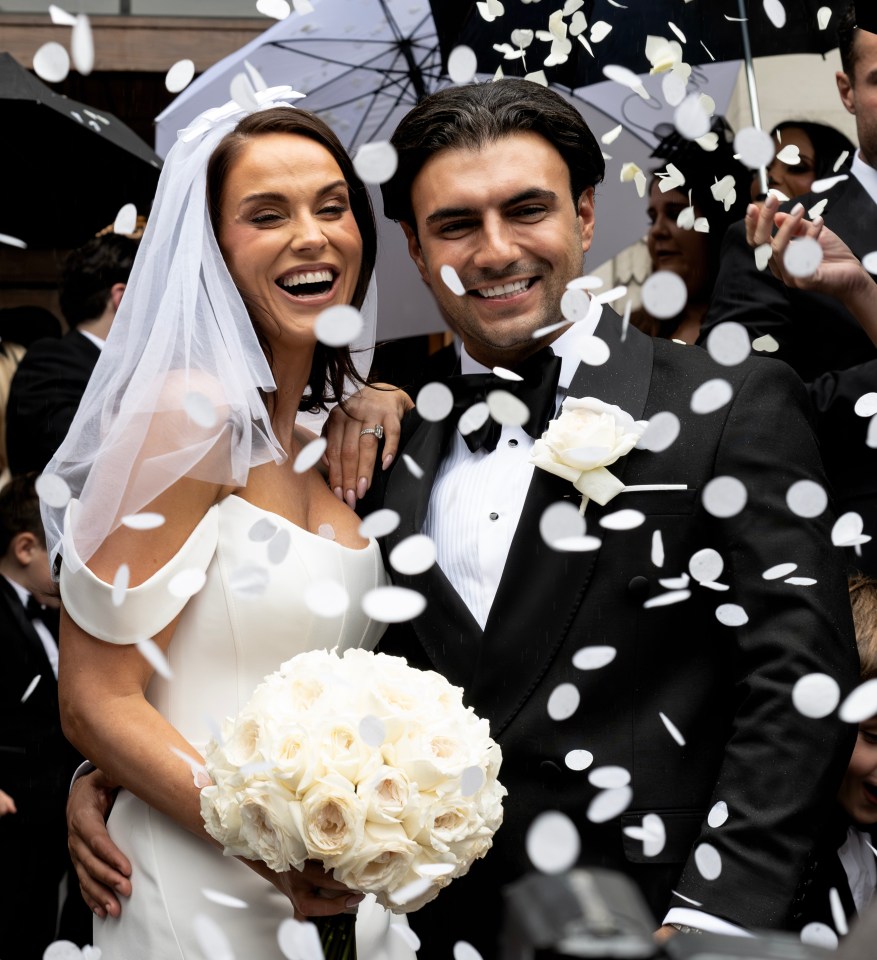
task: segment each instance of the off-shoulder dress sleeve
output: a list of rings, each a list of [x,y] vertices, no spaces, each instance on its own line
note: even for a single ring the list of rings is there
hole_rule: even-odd
[[[64,537],[59,588],[63,604],[70,617],[86,632],[104,641],[119,644],[131,644],[155,635],[170,623],[183,609],[190,595],[185,589],[172,589],[174,579],[184,572],[191,577],[191,570],[205,572],[216,550],[219,531],[218,505],[213,505],[197,525],[179,551],[160,569],[144,582],[134,587],[122,589],[100,579],[86,567],[76,553],[72,537]],[[70,511],[75,510],[77,502],[73,499],[68,507],[65,529],[70,529]]]

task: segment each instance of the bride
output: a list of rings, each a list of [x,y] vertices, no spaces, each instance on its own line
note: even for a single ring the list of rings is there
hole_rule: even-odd
[[[378,545],[360,536],[358,517],[331,493],[319,473],[297,459],[311,437],[296,428],[297,413],[339,399],[345,383],[358,380],[347,348],[327,347],[315,338],[315,321],[330,306],[366,303],[376,252],[375,227],[368,194],[339,141],[323,122],[304,111],[276,102],[246,115],[235,103],[203,115],[181,134],[163,169],[156,199],[119,313],[69,434],[43,478],[44,516],[63,601],[59,687],[65,734],[110,782],[122,786],[109,819],[110,834],[132,865],[130,893],[119,916],[90,899],[96,914],[94,942],[107,958],[202,960],[210,932],[228,942],[235,955],[283,959],[276,935],[282,920],[349,912],[362,900],[313,863],[303,871],[273,872],[262,862],[227,857],[204,830],[198,799],[202,750],[222,719],[237,712],[263,677],[295,654],[316,647],[374,646],[384,629],[361,612],[362,594],[386,581]],[[356,931],[361,958],[411,956],[402,937],[387,934],[396,919],[369,900],[360,908]],[[345,615],[326,618],[309,609],[306,586],[321,579],[343,583],[352,601]],[[289,95],[278,87],[259,96]]]

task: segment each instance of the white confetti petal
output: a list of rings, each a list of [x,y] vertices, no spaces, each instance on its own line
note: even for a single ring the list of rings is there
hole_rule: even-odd
[[[840,698],[840,690],[836,681],[831,677],[822,673],[813,673],[800,678],[795,684],[792,691],[792,702],[796,709],[805,717],[817,719],[825,717],[832,713],[838,705]]]
[[[413,929],[406,925],[399,923],[390,924],[390,933],[403,941],[408,948],[415,953],[420,950],[421,946],[420,939]],[[395,952],[391,946],[390,951],[391,954]]]
[[[206,576],[204,570],[196,568],[188,568],[175,575],[168,583],[168,592],[175,597],[188,598],[199,592],[203,587],[206,581]]]
[[[234,951],[228,937],[216,921],[204,914],[196,914],[193,919],[193,927],[198,944],[204,955],[212,960],[236,960]]]
[[[459,45],[452,50],[448,57],[447,69],[450,79],[456,84],[466,84],[473,80],[477,71],[477,57],[473,49],[464,45]]]
[[[490,415],[500,424],[512,426],[523,426],[530,417],[530,411],[526,404],[509,392],[504,390],[493,390],[488,393],[486,400]]]
[[[871,536],[863,536],[863,520],[860,514],[852,511],[839,516],[833,527],[831,535],[832,543],[836,546],[852,546],[856,544],[871,541]]]
[[[4,244],[22,249],[27,249],[27,243],[16,237],[4,233],[0,233],[0,244]]]
[[[124,563],[117,568],[113,581],[111,595],[112,604],[117,607],[121,606],[124,602],[130,581],[130,569],[128,565]]]
[[[418,479],[422,478],[424,472],[422,467],[412,458],[407,454],[403,454],[402,459],[412,476]]]
[[[769,353],[776,352],[779,348],[779,343],[772,335],[768,334],[757,338],[752,343],[752,349],[756,351]]]
[[[821,264],[823,257],[823,249],[817,240],[811,237],[802,237],[794,238],[786,249],[783,259],[783,263],[788,273],[797,278],[805,278],[813,276]]]
[[[25,703],[29,698],[41,680],[41,674],[35,675],[22,695],[20,699],[20,703]]]
[[[76,21],[76,17],[57,5],[49,4],[49,11],[52,24],[63,26],[74,26]]]
[[[596,645],[579,649],[572,657],[573,666],[580,670],[593,670],[602,668],[612,662],[617,654],[616,648],[604,645]]]
[[[389,561],[394,570],[402,574],[411,576],[420,574],[431,568],[434,564],[436,559],[436,545],[430,537],[422,534],[415,534],[406,538],[396,545],[389,555]]]
[[[136,514],[130,514],[122,517],[121,523],[130,529],[137,530],[148,530],[155,529],[161,526],[165,523],[165,517],[160,513],[144,511]]]
[[[136,230],[137,214],[136,206],[132,203],[125,203],[119,210],[115,218],[113,225],[113,233],[117,234],[126,235],[132,234]]]
[[[593,763],[593,753],[584,749],[576,749],[568,752],[564,759],[565,765],[570,769],[576,771],[581,771],[588,768]]]
[[[645,89],[639,76],[627,68],[619,65],[612,64],[604,67],[602,72],[606,78],[629,88],[635,92],[644,99],[650,99],[648,92]]]
[[[366,539],[379,538],[392,532],[397,528],[400,521],[400,516],[395,510],[383,508],[375,511],[367,516],[361,523],[358,531],[360,536]]]
[[[194,77],[195,69],[194,62],[190,59],[182,59],[171,66],[166,75],[165,80],[165,86],[168,91],[172,93],[178,93],[187,87]]]
[[[35,490],[40,500],[48,506],[59,509],[66,507],[72,496],[70,488],[63,478],[54,474],[42,474],[35,480]]]
[[[323,456],[327,446],[327,441],[325,437],[320,436],[309,442],[300,450],[295,459],[293,465],[293,471],[296,473],[305,473],[317,464]]]
[[[748,621],[748,615],[743,607],[737,604],[729,603],[720,605],[716,609],[715,614],[718,621],[724,625],[730,627],[736,627],[745,625]]]
[[[581,359],[584,363],[590,366],[599,366],[605,364],[608,360],[610,356],[610,349],[608,343],[601,338],[593,335],[579,340],[576,345]]]
[[[327,308],[320,313],[315,323],[315,335],[320,342],[331,347],[341,347],[348,346],[356,340],[363,328],[363,320],[359,310],[351,305],[335,305]]]
[[[259,103],[256,97],[256,92],[251,79],[246,73],[242,72],[235,75],[231,81],[229,88],[230,98],[236,102],[241,108],[247,111],[252,111],[259,108]]]
[[[270,563],[277,565],[283,563],[289,551],[291,544],[291,537],[289,531],[285,529],[280,529],[268,543],[267,553],[267,557]]]
[[[71,34],[71,46],[72,60],[78,72],[84,76],[89,74],[93,71],[95,57],[93,36],[89,17],[85,14],[80,14],[76,18]]]
[[[859,397],[856,402],[854,408],[854,412],[861,417],[870,417],[877,414],[877,392],[869,392]]]
[[[448,416],[453,408],[454,398],[452,393],[445,383],[432,382],[423,386],[417,394],[416,403],[417,412],[424,420],[432,422],[440,422]]]
[[[575,825],[569,817],[558,811],[546,811],[539,814],[529,826],[526,836],[526,848],[528,856],[534,867],[543,873],[552,874],[562,873],[572,867],[577,860],[580,848],[580,838]]]
[[[877,679],[870,679],[859,685],[845,698],[838,711],[840,719],[850,723],[860,723],[877,715]]]
[[[318,525],[317,531],[317,535],[325,539],[334,541],[336,538],[334,527],[328,523],[322,523]]]
[[[271,540],[275,535],[277,531],[277,525],[267,518],[261,518],[252,525],[248,532],[249,539],[255,542],[266,542]]]
[[[688,568],[692,578],[700,583],[717,581],[724,569],[724,563],[720,554],[712,548],[705,548],[696,552],[690,559]]]
[[[846,915],[837,889],[833,886],[829,891],[829,901],[833,922],[839,936],[845,936],[849,931]]]
[[[594,823],[602,823],[617,817],[627,809],[632,801],[633,793],[630,786],[623,786],[605,790],[595,796],[588,805],[587,818]]]
[[[710,810],[708,814],[707,821],[710,827],[717,828],[721,826],[727,821],[729,814],[727,803],[724,801],[717,801]]]
[[[676,726],[663,712],[659,712],[659,716],[665,727],[670,734],[679,746],[685,746],[686,742],[685,738]]]
[[[687,91],[687,80],[675,71],[671,71],[664,74],[661,85],[662,94],[665,101],[670,107],[677,107],[684,101]]]
[[[368,715],[361,719],[358,726],[358,733],[362,740],[369,746],[376,748],[380,747],[384,742],[386,738],[386,730],[384,722],[378,717],[373,715]]]
[[[797,563],[791,562],[785,562],[769,568],[762,573],[762,577],[766,580],[780,579],[789,575],[797,569]]]
[[[229,579],[230,588],[233,593],[241,597],[258,597],[264,593],[270,580],[270,574],[266,568],[257,566],[244,566],[233,571]]]
[[[800,936],[801,942],[806,945],[813,946],[829,950],[837,950],[839,939],[835,931],[829,926],[821,922],[812,922],[807,924],[801,929]]]
[[[142,638],[136,644],[137,648],[140,653],[160,676],[167,680],[171,680],[173,676],[171,669],[164,653],[158,645],[150,638]]]
[[[360,146],[355,153],[353,160],[354,168],[362,181],[371,184],[381,184],[390,180],[395,173],[398,166],[398,155],[392,144],[388,141],[374,141]]]
[[[726,518],[734,516],[741,512],[746,504],[748,496],[746,488],[739,479],[729,476],[720,476],[712,479],[705,484],[702,494],[702,501],[705,509],[712,515],[719,518]]]
[[[822,6],[817,12],[817,23],[818,27],[821,31],[826,29],[831,19],[833,11],[830,7]]]
[[[467,797],[472,796],[480,790],[485,781],[484,771],[479,766],[470,766],[463,770],[460,780],[460,791],[463,796]]]
[[[721,859],[719,852],[715,847],[707,843],[700,843],[695,850],[694,857],[697,868],[703,878],[710,881],[716,879],[720,876],[722,868]]]
[[[645,516],[642,512],[631,509],[623,509],[603,516],[600,520],[600,525],[606,529],[620,531],[633,529],[641,525],[645,521]]]
[[[650,274],[643,285],[641,291],[643,306],[653,316],[659,319],[667,319],[677,316],[684,308],[687,302],[687,290],[684,280],[676,273],[666,270],[657,270]]]
[[[195,424],[208,429],[214,426],[217,420],[217,413],[214,405],[210,398],[203,393],[196,391],[188,391],[184,397],[184,408],[188,416]]]
[[[560,305],[562,316],[571,323],[583,320],[587,317],[591,307],[591,300],[585,289],[568,287],[562,295]]]
[[[796,482],[789,487],[786,494],[786,501],[789,508],[794,514],[803,518],[813,518],[821,515],[828,506],[828,496],[825,490],[819,483],[809,480],[802,480]]]
[[[702,415],[711,413],[725,406],[733,398],[733,388],[729,382],[720,378],[716,378],[707,381],[702,384],[692,393],[690,405],[693,412]]]
[[[655,530],[653,533],[651,547],[651,560],[654,566],[659,567],[663,566],[665,558],[665,553],[662,534],[660,530]]]
[[[707,349],[713,359],[718,363],[725,366],[733,366],[740,363],[749,356],[751,348],[748,331],[743,325],[733,321],[728,321],[720,324],[713,328],[707,337],[706,343]]]
[[[277,932],[278,944],[283,955],[288,960],[303,960],[303,958],[314,958],[324,956],[317,928],[314,923],[287,918],[280,922]]]
[[[643,607],[647,609],[664,606],[671,605],[675,603],[682,602],[690,598],[691,594],[690,590],[684,589],[673,590],[666,593],[654,596],[644,602]]]
[[[585,520],[580,514],[578,508],[569,502],[559,501],[550,505],[544,510],[540,520],[540,534],[547,545],[556,549],[556,542],[571,537],[582,537],[585,533]]]
[[[758,128],[749,126],[738,131],[734,139],[734,150],[743,164],[752,169],[757,169],[768,166],[774,158],[775,150],[774,141],[768,132]]]
[[[787,144],[776,154],[776,158],[787,165],[793,166],[800,163],[800,151],[798,146],[793,144]]]
[[[426,607],[426,598],[416,591],[405,588],[388,586],[377,588],[366,593],[362,601],[362,607],[367,616],[376,621],[388,623],[404,622],[415,618],[421,614]]]
[[[565,720],[572,716],[578,708],[581,698],[578,688],[573,684],[565,683],[557,686],[551,693],[548,699],[547,708],[548,715],[552,720],[559,721]]]
[[[754,248],[753,252],[756,265],[758,271],[762,272],[767,268],[773,253],[772,245],[769,243],[763,243]]]
[[[268,17],[278,20],[282,20],[289,16],[291,12],[290,4],[285,0],[257,0],[256,5],[257,11]]]
[[[628,288],[622,285],[616,286],[593,297],[598,303],[603,304],[611,303],[622,298],[627,295]]]
[[[442,280],[451,292],[458,296],[465,296],[466,290],[454,267],[445,263],[440,269],[440,275]]]
[[[684,99],[674,111],[674,126],[681,136],[690,140],[694,140],[707,134],[710,129],[710,118],[705,110],[701,98],[696,94],[691,94]]]
[[[83,954],[79,947],[71,941],[67,940],[56,940],[48,945],[42,954],[42,960],[83,960]]]
[[[817,581],[816,579],[808,577],[788,577],[784,582],[791,585],[796,585],[807,586],[814,585]]]
[[[637,449],[642,449],[657,453],[665,450],[671,446],[678,437],[681,427],[680,421],[677,415],[670,411],[662,411],[653,415],[649,420],[646,428],[636,445]]]
[[[304,592],[304,601],[309,610],[317,616],[329,619],[336,618],[343,615],[349,607],[349,595],[341,583],[333,580],[324,579],[313,581],[307,585]]]
[[[862,264],[867,271],[872,274],[877,274],[877,251],[871,251],[863,256],[862,261],[861,259]]]
[[[624,833],[637,839],[643,840],[643,856],[652,857],[657,856],[664,848],[666,841],[666,828],[661,817],[653,813],[648,813],[643,816],[641,827],[624,827]]]
[[[220,891],[209,888],[201,888],[201,894],[208,900],[217,904],[234,909],[244,909],[248,908],[247,902],[243,900]]]
[[[593,769],[588,777],[588,781],[594,786],[600,789],[613,789],[629,785],[631,780],[630,773],[626,768],[615,765],[608,765]]]
[[[622,131],[623,127],[619,124],[601,136],[601,142],[605,145],[609,145],[615,141]]]

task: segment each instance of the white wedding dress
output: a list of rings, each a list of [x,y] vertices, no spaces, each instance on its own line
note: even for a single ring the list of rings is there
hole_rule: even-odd
[[[61,587],[65,608],[82,628],[101,639],[132,640],[153,635],[182,611],[168,654],[172,680],[155,673],[148,690],[149,701],[200,751],[224,718],[240,711],[261,679],[297,653],[317,648],[374,647],[385,628],[362,613],[360,599],[366,591],[387,582],[376,541],[361,550],[346,548],[232,495],[211,508],[173,559],[146,582],[128,590],[120,606],[113,603],[113,587],[97,579],[84,565],[74,572],[68,562],[73,546],[65,540]],[[216,960],[217,956],[249,960],[286,960],[276,939],[280,924],[292,916],[291,903],[245,864],[217,850],[125,791],[120,791],[109,820],[110,835],[132,862],[132,895],[123,905],[121,919],[95,920],[94,944],[102,950],[101,960]],[[405,918],[389,914],[369,896],[359,907],[357,922],[358,960],[409,960],[415,955],[396,926],[408,926]],[[323,579],[343,584],[351,600],[345,614],[332,618],[317,617],[304,602],[308,586]],[[167,588],[175,576],[201,570],[207,576],[203,588],[186,601]]]

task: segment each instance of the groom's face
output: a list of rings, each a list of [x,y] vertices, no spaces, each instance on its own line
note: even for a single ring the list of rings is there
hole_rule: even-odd
[[[568,283],[582,274],[583,258],[591,243],[594,228],[593,189],[588,189],[574,202],[571,196],[569,169],[558,151],[541,135],[523,131],[474,149],[450,148],[433,155],[421,169],[412,186],[412,204],[418,233],[404,223],[409,251],[451,329],[461,337],[470,355],[488,366],[515,364],[561,332],[534,339],[533,333],[562,319],[558,305]],[[442,277],[442,267],[452,267],[466,292],[455,294]]]

